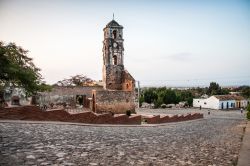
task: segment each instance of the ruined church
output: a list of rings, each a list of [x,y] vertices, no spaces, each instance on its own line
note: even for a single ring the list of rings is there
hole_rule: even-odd
[[[71,106],[75,106],[79,101],[79,95],[82,100],[81,102],[83,106],[90,109],[95,112],[99,113],[104,112],[121,113],[125,113],[129,110],[134,112],[135,108],[135,80],[124,67],[124,51],[123,26],[119,25],[114,19],[108,23],[103,30],[104,31],[103,50],[102,48],[103,55],[102,86],[76,86],[72,87],[64,86],[54,86],[51,92],[41,93],[40,98],[40,103],[51,103],[55,104],[63,102]]]
[[[123,34],[123,26],[119,25],[114,19],[110,22],[109,22],[103,30],[104,31],[103,52],[103,71],[102,69],[103,77],[103,90],[99,91],[93,90],[93,97],[92,99],[93,105],[92,111],[100,111],[107,110],[116,113],[123,113],[127,110],[134,110],[135,108],[134,100],[135,80],[124,67],[124,48],[123,41],[124,43]]]

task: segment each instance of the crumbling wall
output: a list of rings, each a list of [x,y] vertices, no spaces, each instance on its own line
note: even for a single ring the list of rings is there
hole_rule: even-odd
[[[135,81],[134,79],[127,70],[124,70],[123,73],[122,88],[122,90],[127,91],[134,91],[135,87]]]
[[[59,104],[65,103],[68,105],[72,106],[76,104],[76,96],[79,95],[85,95],[87,99],[92,97],[92,90],[101,90],[104,88],[101,86],[86,86],[72,87],[58,86],[54,86],[51,92],[44,92],[39,94],[38,99],[38,103],[41,105],[49,105],[50,103]],[[84,103],[85,106],[88,106],[89,104],[87,100],[85,100]]]
[[[95,89],[92,93],[94,103],[96,103],[92,106],[96,108],[91,109],[96,111],[94,112],[111,112],[116,114],[119,113],[126,113],[126,111],[128,111],[135,112],[134,91],[117,91],[111,90],[95,91]]]
[[[122,90],[122,86],[123,76],[124,66],[122,65],[105,65],[107,66],[103,66],[103,77],[104,89],[117,90]]]

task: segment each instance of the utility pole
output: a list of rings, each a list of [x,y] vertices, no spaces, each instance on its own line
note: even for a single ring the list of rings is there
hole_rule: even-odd
[[[137,81],[138,85],[138,110],[140,107],[140,83],[141,82]]]

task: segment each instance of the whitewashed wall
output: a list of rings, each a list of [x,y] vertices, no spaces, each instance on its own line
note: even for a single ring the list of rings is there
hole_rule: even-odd
[[[223,109],[227,109],[227,102],[228,104],[228,108],[230,109],[231,108],[235,108],[236,104],[236,101],[234,100],[228,100],[224,101],[220,101],[219,104],[219,109],[222,109],[222,102],[223,104]]]
[[[241,107],[246,108],[248,104],[248,100],[241,100]]]
[[[219,109],[219,100],[213,96],[210,97],[206,99],[194,99],[193,102],[193,106],[195,107],[199,107],[201,106],[203,108],[218,109]]]

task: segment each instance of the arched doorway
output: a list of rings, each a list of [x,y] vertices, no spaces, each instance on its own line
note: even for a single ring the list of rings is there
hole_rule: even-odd
[[[92,111],[95,112],[96,112],[96,101],[94,93],[92,96]]]
[[[113,38],[116,39],[117,37],[117,31],[115,29],[113,32]]]
[[[114,65],[117,65],[117,56],[115,55],[114,54],[113,59]]]

